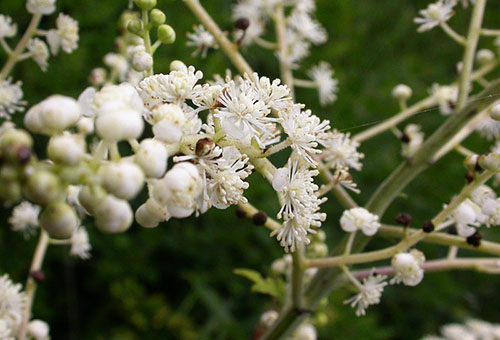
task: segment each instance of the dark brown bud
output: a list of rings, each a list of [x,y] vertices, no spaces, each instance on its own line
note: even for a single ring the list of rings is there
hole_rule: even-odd
[[[17,151],[17,158],[20,164],[25,164],[29,162],[31,158],[32,154],[32,152],[31,148],[23,146],[24,147],[20,147]]]
[[[412,218],[412,217],[410,214],[406,213],[401,213],[397,215],[395,219],[396,223],[406,227],[410,225]]]
[[[42,283],[45,279],[45,275],[43,271],[39,270],[35,270],[30,273],[31,276],[37,284],[38,284]]]
[[[195,151],[196,155],[201,156],[209,154],[215,145],[214,141],[208,138],[204,138],[197,141]]]
[[[432,221],[425,221],[422,227],[422,229],[425,233],[429,233],[433,231],[434,231],[435,227]]]
[[[253,216],[252,220],[254,224],[259,226],[265,224],[267,220],[267,216],[265,212],[261,211],[259,211]]]
[[[250,21],[248,18],[244,17],[241,17],[237,19],[234,24],[236,28],[241,30],[245,30],[249,27],[250,23]]]
[[[447,233],[451,235],[457,235],[457,231],[456,226],[451,226],[447,229]]]
[[[482,235],[482,234],[476,231],[474,234],[466,238],[466,242],[471,245],[475,247],[479,247],[481,243]]]
[[[245,211],[240,207],[238,207],[240,206],[236,207],[235,213],[238,218],[245,218],[247,215]]]
[[[474,179],[474,172],[472,171],[467,171],[466,175],[465,176],[465,177],[467,183],[471,183]]]
[[[400,138],[402,142],[406,144],[410,142],[410,137],[407,135],[409,134],[403,133]]]

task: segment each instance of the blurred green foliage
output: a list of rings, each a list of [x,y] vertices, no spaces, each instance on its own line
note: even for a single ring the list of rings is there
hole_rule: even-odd
[[[261,313],[272,305],[268,297],[249,293],[251,282],[233,273],[233,268],[251,268],[266,274],[270,262],[282,255],[282,250],[266,231],[234,216],[234,207],[224,211],[213,210],[197,219],[173,220],[152,230],[135,226],[124,235],[108,236],[89,228],[93,248],[92,257],[89,261],[77,261],[68,257],[67,249],[54,247],[50,249],[45,266],[46,280],[39,290],[34,308],[34,316],[49,321],[54,339],[121,339],[249,339]],[[328,108],[319,107],[315,91],[298,89],[298,98],[316,113],[331,120],[334,126],[342,131],[355,133],[394,114],[398,108],[389,95],[394,85],[404,82],[413,88],[415,100],[425,97],[432,82],[449,83],[455,79],[455,66],[461,57],[461,49],[437,29],[425,34],[417,34],[413,19],[419,10],[427,5],[427,0],[380,1],[318,0],[317,18],[325,25],[331,38],[327,44],[315,49],[302,70],[295,72],[301,78],[311,64],[324,59],[333,65],[340,83],[339,100]],[[357,318],[352,310],[341,302],[351,294],[347,291],[337,291],[330,297],[329,324],[319,330],[321,339],[418,339],[426,333],[435,332],[440,325],[472,316],[494,322],[500,320],[500,297],[497,293],[498,277],[474,273],[455,272],[440,274],[429,274],[417,288],[398,286],[387,288],[381,304],[369,309],[367,317]],[[117,21],[128,0],[58,0],[58,9],[76,18],[80,24],[81,33],[80,48],[70,55],[62,54],[50,60],[51,65],[45,75],[31,60],[16,67],[13,78],[23,80],[26,99],[33,104],[54,93],[76,96],[87,86],[87,78],[91,69],[101,65],[102,57],[113,48]],[[390,223],[399,211],[412,213],[415,228],[436,213],[464,183],[460,155],[450,154],[412,183],[392,206],[383,219]],[[159,49],[156,60],[156,70],[166,72],[170,61],[180,59],[203,70],[206,78],[223,71],[230,64],[219,51],[210,53],[207,59],[193,58],[185,45],[185,35],[196,22],[180,0],[159,0],[159,8],[165,11],[168,23],[177,31],[177,43]],[[356,199],[362,204],[399,162],[400,143],[388,132],[364,144],[361,149],[366,155],[363,172],[353,174],[363,192]],[[35,243],[9,231],[6,221],[9,212],[1,214],[3,222],[0,231],[0,272],[9,272],[15,281],[24,281]],[[249,200],[272,215],[279,209],[273,191],[257,174],[250,179]],[[277,64],[267,51],[252,47],[243,51],[256,71],[271,77],[278,77]],[[337,222],[342,210],[333,197],[323,206],[329,217],[323,226],[331,247],[341,236]],[[231,30],[230,0],[211,0],[202,2],[225,30]],[[29,20],[22,0],[1,0],[0,12],[11,15],[23,30]],[[428,136],[444,120],[435,109],[421,114],[412,120],[423,125]],[[486,26],[495,29],[500,12],[500,4],[491,0],[486,15]],[[465,33],[470,11],[461,11],[451,22],[458,32]],[[475,136],[465,144],[480,153],[487,150],[487,144]],[[424,245],[428,257],[444,256],[446,250]],[[55,16],[44,18],[42,26],[53,27]],[[387,239],[371,243],[371,248],[387,245]],[[489,231],[486,238],[500,239]],[[145,197],[141,197],[135,203],[136,207]],[[38,140],[39,150],[44,141]]]

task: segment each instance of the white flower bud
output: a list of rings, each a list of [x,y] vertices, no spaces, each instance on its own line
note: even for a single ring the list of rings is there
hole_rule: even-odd
[[[173,71],[178,71],[187,72],[188,68],[187,67],[182,61],[178,60],[173,60],[170,64],[170,70]]]
[[[412,89],[408,86],[404,84],[398,84],[392,91],[392,95],[395,99],[400,100],[405,100],[409,99],[412,95]]]
[[[302,325],[298,327],[295,333],[294,338],[294,339],[299,340],[316,340],[317,338],[317,334],[316,330],[314,326],[310,324],[302,324]]]
[[[129,200],[135,197],[143,187],[145,178],[144,174],[139,166],[131,162],[122,161],[118,162],[109,162],[102,167],[100,172],[103,185],[106,190],[119,198]]]
[[[95,187],[91,188],[86,186],[81,188],[78,194],[78,201],[83,208],[91,215],[93,216],[96,205],[98,205],[101,200],[106,196],[106,192],[100,187]]]
[[[152,139],[146,139],[141,141],[140,145],[134,157],[134,161],[141,167],[147,177],[160,178],[165,173],[167,165],[168,158],[168,154],[167,150],[164,145],[160,142],[156,140]]]
[[[83,117],[78,121],[77,125],[77,129],[80,134],[85,135],[89,135],[93,133],[94,131],[94,119],[92,118],[87,117]]]
[[[87,87],[79,96],[78,99],[78,103],[80,107],[82,116],[87,117],[94,117],[95,113],[93,109],[93,101],[97,93],[95,88],[91,87]]]
[[[49,204],[43,211],[40,217],[40,227],[47,231],[50,237],[56,239],[66,239],[71,237],[71,236],[78,226],[79,222],[78,218],[73,208],[68,204],[64,202],[55,202]]]
[[[425,258],[421,252],[417,251],[413,251],[409,253],[400,253],[396,255],[392,259],[391,264],[394,270],[395,274],[394,278],[391,281],[391,283],[398,283],[403,282],[404,285],[411,286],[415,286],[419,284],[422,280],[424,275],[424,271],[419,267],[425,260]]]
[[[182,137],[182,130],[167,120],[163,120],[153,125],[153,133],[156,138],[169,144],[173,144],[179,142]]]
[[[153,59],[151,55],[148,53],[143,51],[141,52],[137,52],[133,55],[132,60],[132,67],[133,67],[135,71],[140,72],[144,71],[150,68],[153,64]]]
[[[40,14],[47,15],[52,14],[55,10],[55,4],[56,0],[28,0],[26,4],[26,7],[28,11],[32,14]]]
[[[27,113],[24,119],[24,123],[29,130],[36,133],[40,133],[50,135],[59,133],[74,125],[80,118],[80,107],[77,102],[77,101],[72,98],[59,95],[53,95],[30,109]]]
[[[273,310],[268,310],[261,315],[260,321],[264,326],[268,327],[272,326],[279,316],[279,314],[277,311]]]
[[[30,321],[27,327],[27,334],[35,340],[48,340],[49,338],[49,331],[50,333],[49,325],[45,322],[37,319]]]
[[[108,113],[99,115],[96,120],[96,132],[102,139],[110,141],[118,141],[132,139],[137,139],[142,133],[144,126],[144,122],[141,115],[138,115],[135,111],[129,110],[116,110]]]
[[[150,198],[137,209],[135,216],[138,223],[142,226],[148,228],[152,228],[157,227],[160,222],[166,221],[170,218],[170,214],[168,213],[167,209],[161,206],[160,206],[154,199]]]
[[[464,160],[464,167],[468,170],[472,171],[475,170],[479,159],[479,155],[475,154],[467,156]]]
[[[58,197],[60,189],[60,184],[58,179],[53,173],[44,170],[40,170],[31,175],[28,179],[26,187],[26,194],[29,199],[33,202],[41,205],[45,205],[54,200]]]
[[[476,60],[479,65],[484,65],[490,63],[495,59],[495,55],[494,52],[488,49],[481,49],[477,52],[476,56]]]
[[[105,233],[118,233],[126,231],[131,225],[133,221],[133,212],[128,202],[110,195],[108,195],[95,206],[95,226],[101,231]]]
[[[498,172],[500,169],[500,154],[490,153],[485,155],[481,155],[478,162],[481,167],[482,168],[486,170]]]
[[[371,213],[364,208],[357,207],[347,210],[345,210],[340,220],[341,227],[344,231],[348,232],[352,232],[360,230],[367,236],[371,236],[375,234],[380,226],[380,224],[378,221],[378,216]]]
[[[498,121],[500,121],[500,103],[497,103],[491,108],[490,113],[490,117],[495,120]]]
[[[54,136],[50,138],[47,149],[47,153],[49,158],[53,161],[57,163],[61,163],[69,165],[76,165],[85,153],[85,140],[82,136],[66,133],[65,134]]]
[[[103,68],[96,68],[91,71],[89,78],[90,83],[94,86],[99,86],[105,83],[107,76],[107,71]]]

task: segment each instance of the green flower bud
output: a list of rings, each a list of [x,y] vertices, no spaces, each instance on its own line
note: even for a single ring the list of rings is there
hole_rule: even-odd
[[[56,239],[69,239],[78,226],[79,222],[78,218],[73,208],[68,204],[62,201],[58,201],[50,204],[44,209],[40,217],[40,227],[47,231],[50,237]]]
[[[165,15],[161,10],[157,9],[153,9],[150,14],[150,18],[151,22],[152,23],[156,26],[158,26],[164,24],[166,20],[166,16]]]
[[[142,32],[142,24],[140,20],[138,19],[131,19],[127,24],[127,30],[131,33],[138,35],[140,35]]]
[[[496,172],[500,171],[500,155],[494,153],[490,153],[485,155],[480,155],[478,163],[483,169]]]
[[[175,41],[176,35],[174,30],[171,26],[164,24],[159,26],[157,31],[158,39],[161,43],[166,44],[171,44]]]
[[[170,70],[173,71],[182,71],[187,70],[187,67],[182,61],[178,60],[173,60],[170,64]]]
[[[133,212],[128,202],[110,195],[101,200],[95,208],[95,225],[101,232],[113,234],[114,233],[120,233],[126,231],[131,225],[133,221]]]
[[[27,184],[25,189],[27,197],[34,203],[42,205],[46,205],[57,198],[60,193],[60,184],[58,179],[52,172],[41,170],[36,172],[28,178]]]
[[[500,121],[500,103],[493,106],[490,111],[490,117],[495,120],[498,121]]]
[[[11,128],[13,129],[9,129],[2,134],[0,138],[0,151],[4,158],[10,161],[18,161],[18,155],[20,150],[25,149],[31,149],[33,145],[33,140],[29,133],[24,130]]]
[[[476,170],[479,157],[479,155],[475,154],[473,155],[467,156],[464,160],[464,167],[468,170],[472,171]]]
[[[82,188],[79,192],[78,199],[79,202],[85,209],[90,215],[94,215],[94,211],[97,204],[105,197],[106,193],[103,188],[99,187],[95,187],[91,189],[91,188],[87,186]]]
[[[144,10],[149,10],[153,9],[157,4],[157,1],[155,0],[135,0],[136,5],[140,8]]]
[[[4,180],[0,181],[0,187],[2,188],[0,191],[0,201],[1,203],[10,205],[15,203],[21,200],[22,196],[22,192],[21,185],[16,181],[2,181]]]

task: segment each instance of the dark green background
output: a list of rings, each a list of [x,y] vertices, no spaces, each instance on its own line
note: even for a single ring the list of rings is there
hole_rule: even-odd
[[[34,308],[34,316],[50,322],[54,339],[249,339],[261,313],[271,305],[268,298],[249,294],[249,282],[231,273],[233,268],[244,267],[266,272],[271,261],[282,255],[282,250],[266,231],[234,216],[234,207],[224,211],[213,210],[197,219],[173,220],[153,230],[133,226],[126,234],[115,236],[104,235],[89,227],[93,251],[91,260],[81,261],[69,258],[67,248],[50,248],[45,266],[47,280],[39,289]],[[455,66],[461,57],[461,49],[439,30],[417,35],[413,19],[427,1],[335,0],[319,0],[318,18],[328,30],[331,39],[327,44],[315,49],[303,68],[323,60],[332,64],[340,85],[339,100],[325,109],[318,106],[316,94],[313,90],[297,90],[298,99],[341,131],[360,132],[363,125],[377,122],[397,112],[397,106],[391,98],[390,91],[397,83],[405,83],[413,87],[415,100],[423,98],[433,82],[448,83],[455,79]],[[417,339],[427,333],[436,331],[440,325],[473,316],[493,322],[500,320],[498,278],[477,273],[454,272],[442,274],[428,274],[422,284],[415,288],[400,286],[387,288],[381,304],[370,309],[367,317],[357,318],[351,308],[341,305],[350,292],[338,291],[330,297],[329,325],[319,330],[320,339]],[[80,22],[81,45],[71,56],[63,53],[51,59],[48,72],[44,75],[31,60],[17,66],[13,78],[23,80],[26,99],[32,104],[54,93],[76,96],[87,86],[87,78],[91,69],[101,65],[102,57],[111,50],[116,33],[116,22],[128,1],[104,0],[58,0],[58,9],[76,18]],[[436,213],[464,183],[460,155],[450,154],[412,183],[386,214],[384,220],[391,223],[398,212],[405,211],[413,214],[415,228]],[[189,56],[192,50],[185,47],[185,34],[196,21],[180,0],[159,0],[159,8],[166,12],[168,23],[175,28],[178,38],[174,45],[160,48],[156,58],[156,70],[166,72],[170,60],[180,59],[202,70],[208,79],[214,73],[222,73],[229,64],[221,52],[213,52],[204,60]],[[360,147],[366,155],[363,172],[353,174],[363,192],[355,199],[362,204],[400,160],[400,143],[388,132]],[[0,272],[9,272],[15,281],[24,281],[36,240],[24,241],[21,236],[10,231],[6,221],[9,212],[4,212],[0,232]],[[273,191],[257,174],[250,178],[249,199],[272,215],[279,209]],[[276,60],[266,51],[253,47],[244,53],[255,70],[271,77],[278,77]],[[337,222],[342,210],[333,197],[323,207],[329,215],[323,227],[329,237],[327,242],[331,247],[341,236]],[[225,30],[231,28],[230,0],[211,0],[202,2]],[[16,18],[22,30],[29,19],[20,0],[1,0],[0,12]],[[435,109],[415,118],[428,135],[445,119]],[[500,14],[500,3],[491,0],[486,15],[486,27],[495,28]],[[461,11],[451,22],[458,32],[465,34],[470,11]],[[478,152],[487,151],[488,145],[475,136],[465,144]],[[429,246],[423,248],[429,258],[445,255],[447,250]],[[53,27],[55,15],[43,19],[42,28]],[[370,244],[373,248],[388,245],[385,239]],[[482,47],[492,47],[492,40],[485,40]],[[489,239],[495,239],[494,230],[486,234]],[[38,140],[37,148],[42,149],[44,140]],[[297,71],[297,77],[304,77],[305,71]]]

